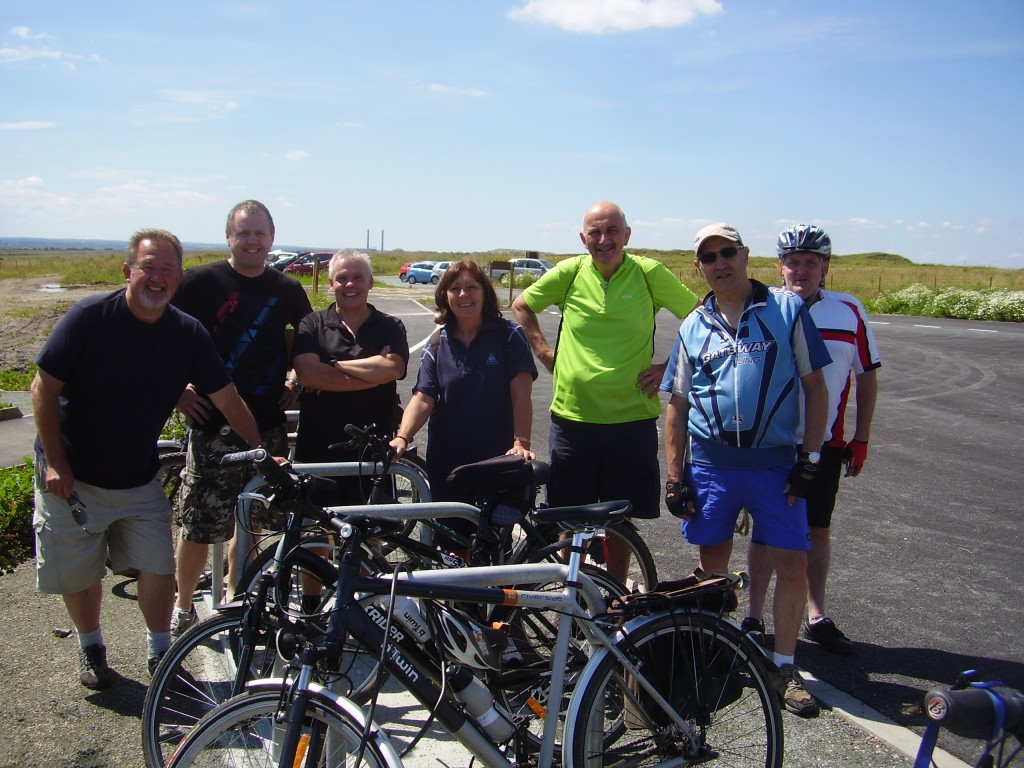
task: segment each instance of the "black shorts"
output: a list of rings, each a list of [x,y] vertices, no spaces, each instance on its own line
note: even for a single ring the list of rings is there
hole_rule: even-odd
[[[567,506],[625,499],[632,503],[632,517],[650,519],[659,517],[661,502],[660,468],[658,454],[657,419],[651,419],[615,424],[597,424],[571,421],[552,415],[549,444],[551,475],[547,488],[547,501],[550,506]]]
[[[807,499],[807,513],[809,526],[813,528],[829,528],[836,501],[842,469],[842,448],[825,445],[821,450],[821,458],[818,469],[819,475],[815,493]]]

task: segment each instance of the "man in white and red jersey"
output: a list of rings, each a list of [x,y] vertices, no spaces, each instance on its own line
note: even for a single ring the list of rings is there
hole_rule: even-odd
[[[831,242],[827,232],[814,225],[802,224],[785,229],[779,236],[777,246],[781,274],[786,288],[802,298],[830,353],[833,362],[823,369],[828,395],[828,423],[830,431],[822,448],[818,484],[807,504],[812,549],[808,556],[808,616],[804,628],[804,637],[838,654],[849,655],[854,652],[854,645],[836,626],[825,610],[826,585],[831,553],[830,526],[843,465],[847,477],[859,475],[864,466],[877,393],[877,369],[881,364],[877,346],[862,306],[854,296],[824,290],[822,286],[829,269]],[[744,630],[763,635],[763,604],[772,571],[763,545],[755,539],[749,551],[751,616],[744,620]],[[854,433],[849,442],[845,441],[844,420],[852,379],[856,382],[856,409]]]

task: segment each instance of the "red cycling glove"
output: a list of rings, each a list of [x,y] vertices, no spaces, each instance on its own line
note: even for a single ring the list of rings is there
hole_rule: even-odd
[[[868,445],[867,441],[852,440],[845,445],[842,455],[842,459],[846,466],[846,471],[845,476],[857,476],[861,471],[866,460],[868,451]]]

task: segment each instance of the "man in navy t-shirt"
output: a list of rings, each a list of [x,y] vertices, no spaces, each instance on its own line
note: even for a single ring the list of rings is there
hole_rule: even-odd
[[[100,617],[107,556],[115,571],[138,569],[138,601],[147,625],[147,659],[150,673],[169,646],[174,587],[174,563],[170,505],[156,476],[159,466],[156,444],[163,426],[188,382],[200,382],[232,427],[254,448],[261,440],[252,414],[239,396],[205,329],[193,318],[168,305],[182,275],[182,245],[172,233],[154,229],[134,233],[123,270],[128,285],[122,290],[76,303],[56,327],[37,357],[38,370],[31,387],[37,433],[35,507],[37,586],[41,592],[60,594],[77,631],[80,650],[80,683],[92,689],[106,688],[116,677],[107,664]]]

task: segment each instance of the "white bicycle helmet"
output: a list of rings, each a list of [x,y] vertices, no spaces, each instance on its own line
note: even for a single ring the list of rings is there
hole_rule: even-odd
[[[816,253],[828,261],[831,255],[831,241],[827,232],[813,224],[799,224],[786,229],[779,234],[777,244],[777,251],[779,258],[783,258],[787,253],[800,252]]]

